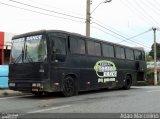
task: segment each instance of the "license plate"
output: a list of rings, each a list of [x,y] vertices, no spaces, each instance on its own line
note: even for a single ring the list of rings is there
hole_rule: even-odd
[[[32,91],[34,91],[38,92],[38,89],[34,89],[36,88],[32,89]]]

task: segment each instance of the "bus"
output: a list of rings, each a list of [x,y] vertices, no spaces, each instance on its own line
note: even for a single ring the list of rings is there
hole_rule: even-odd
[[[12,39],[12,47],[10,59],[9,70],[9,88],[12,90],[31,93],[35,95],[41,95],[45,93],[52,92],[61,92],[67,97],[71,96],[76,95],[81,91],[94,90],[104,88],[113,88],[128,89],[138,81],[144,81],[145,77],[146,64],[145,59],[145,54],[144,50],[142,50],[130,47],[117,44],[110,42],[88,37],[78,34],[64,31],[56,30],[46,30],[42,31],[37,31],[14,36]]]

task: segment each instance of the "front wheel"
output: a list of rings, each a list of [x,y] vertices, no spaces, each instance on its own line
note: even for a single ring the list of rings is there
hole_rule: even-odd
[[[127,74],[125,81],[125,85],[124,83],[123,89],[126,90],[130,89],[132,82],[131,76],[128,76]]]
[[[75,83],[74,79],[70,76],[68,76],[64,78],[63,83],[62,91],[64,96],[67,97],[73,96],[75,91]]]

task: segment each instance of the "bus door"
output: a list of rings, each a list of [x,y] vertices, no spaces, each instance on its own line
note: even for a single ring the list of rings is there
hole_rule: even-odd
[[[49,37],[51,42],[51,61],[50,70],[51,86],[55,87],[53,86],[58,85],[60,85],[61,81],[64,77],[65,68],[63,67],[65,67],[66,55],[66,39],[65,37],[57,36],[51,34]]]

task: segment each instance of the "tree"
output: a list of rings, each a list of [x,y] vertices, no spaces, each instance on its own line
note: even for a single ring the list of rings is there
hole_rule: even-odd
[[[157,60],[160,60],[160,43],[156,43],[156,50],[157,54],[156,52],[157,56]],[[152,47],[150,48],[152,48],[150,52],[149,53],[150,57],[151,55],[153,59],[154,55],[154,44],[152,44]]]
[[[153,57],[147,54],[145,57],[146,61],[153,61]]]

